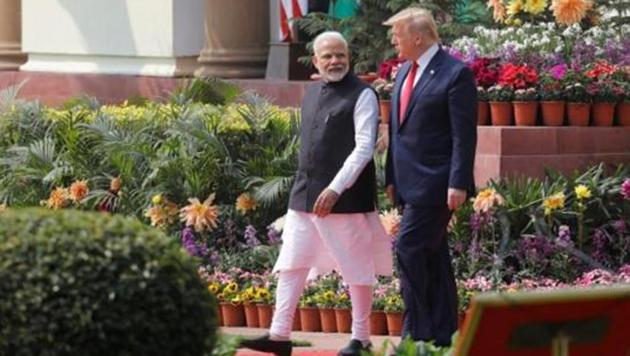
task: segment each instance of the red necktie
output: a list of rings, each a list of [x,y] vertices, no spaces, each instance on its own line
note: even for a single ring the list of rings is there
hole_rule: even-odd
[[[399,122],[402,124],[412,93],[414,85],[415,77],[417,72],[418,66],[417,62],[413,60],[411,68],[406,78],[402,91],[400,101]]]

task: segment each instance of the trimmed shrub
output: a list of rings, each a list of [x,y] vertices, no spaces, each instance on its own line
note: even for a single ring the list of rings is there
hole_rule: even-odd
[[[198,276],[194,261],[173,241],[160,232],[130,218],[70,210],[54,211],[35,209],[0,212],[0,355],[134,355],[207,355],[214,345],[216,328],[216,302]]]

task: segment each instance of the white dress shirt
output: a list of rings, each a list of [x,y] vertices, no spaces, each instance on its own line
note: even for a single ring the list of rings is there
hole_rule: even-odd
[[[379,110],[377,97],[372,89],[366,88],[361,93],[355,105],[354,112],[355,147],[345,161],[342,167],[331,182],[328,187],[340,195],[347,189],[352,186],[368,163],[372,160],[375,146],[377,131]]]
[[[416,62],[418,65],[418,69],[414,78],[414,87],[418,82],[422,74],[427,67],[433,57],[437,52],[440,46],[436,43],[430,47],[420,56]],[[408,79],[407,77],[405,83]],[[404,89],[404,83],[403,86]]]

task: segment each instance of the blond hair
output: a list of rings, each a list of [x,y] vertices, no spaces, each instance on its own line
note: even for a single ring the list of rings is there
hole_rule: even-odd
[[[388,26],[392,26],[397,23],[406,23],[408,30],[414,33],[421,33],[426,35],[431,39],[435,41],[439,41],[439,36],[436,23],[430,11],[417,7],[409,7],[399,12],[383,22],[383,25]]]

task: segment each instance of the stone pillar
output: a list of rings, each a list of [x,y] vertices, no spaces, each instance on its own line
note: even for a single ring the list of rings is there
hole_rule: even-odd
[[[206,43],[198,60],[201,66],[195,73],[196,76],[211,76],[225,78],[264,78],[269,45],[269,0],[206,0],[206,16],[205,21]]]
[[[20,51],[21,47],[21,0],[0,0],[0,70],[17,70],[22,63],[26,60],[26,56]]]

